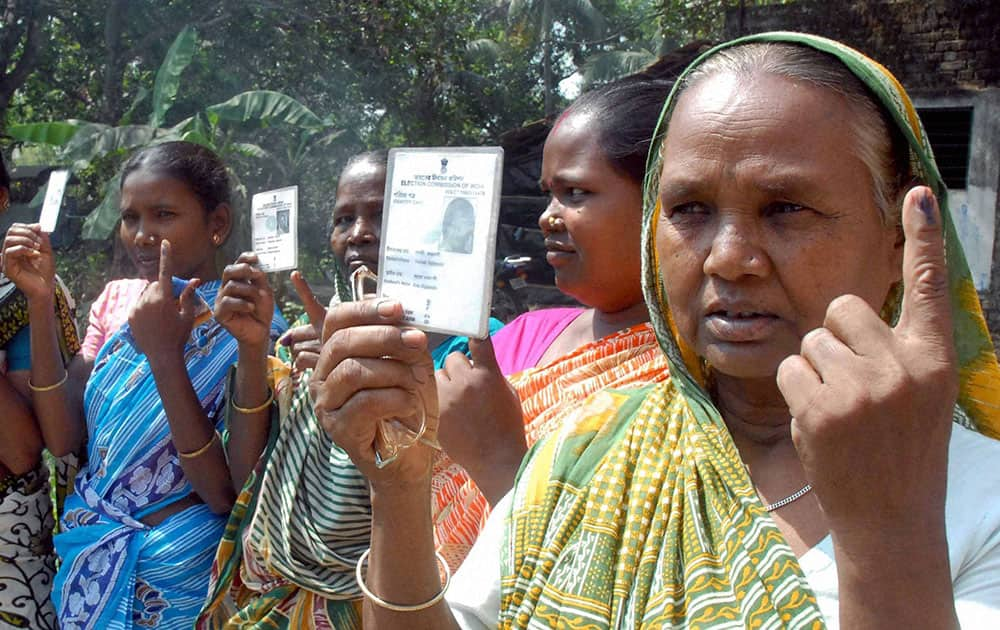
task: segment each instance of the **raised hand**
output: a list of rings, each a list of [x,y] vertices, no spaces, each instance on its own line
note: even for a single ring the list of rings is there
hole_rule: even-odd
[[[943,532],[948,446],[958,388],[957,371],[940,211],[930,189],[921,186],[908,192],[903,205],[904,251],[903,269],[904,293],[900,321],[891,329],[866,302],[854,296],[843,296],[830,303],[823,326],[804,336],[800,354],[787,358],[778,369],[778,384],[792,414],[792,437],[808,479],[815,489],[834,539],[854,546],[903,539],[906,535],[894,536],[902,529],[928,539],[926,527]]]
[[[284,345],[288,347],[292,356],[292,370],[295,375],[307,369],[314,368],[317,363],[321,346],[320,338],[323,324],[326,316],[326,308],[318,301],[306,280],[297,269],[290,276],[294,287],[302,302],[310,320],[309,324],[292,328],[285,333],[279,341]]]
[[[145,354],[151,363],[162,358],[175,358],[183,349],[190,336],[195,318],[197,304],[195,290],[200,283],[198,279],[190,280],[178,298],[173,296],[171,250],[169,241],[161,240],[159,278],[147,286],[129,315],[129,323],[132,335],[138,348]]]
[[[398,420],[414,432],[418,431],[422,415],[426,420],[425,442],[436,442],[438,423],[438,405],[433,363],[427,347],[426,335],[420,331],[402,328],[403,310],[398,302],[381,299],[341,304],[328,312],[324,323],[323,346],[319,360],[310,380],[309,387],[318,419],[330,438],[348,453],[354,463],[375,488],[410,488],[426,486],[429,482],[432,449],[420,441],[405,450],[394,463],[380,470],[375,464],[376,438],[380,421]]]
[[[264,272],[260,270],[258,257],[252,252],[243,252],[233,264],[226,266],[222,275],[222,285],[216,297],[215,318],[241,345],[266,349],[270,341],[270,327],[273,316],[274,304],[273,292]]]
[[[39,224],[28,224],[14,223],[9,229],[4,240],[2,257],[3,263],[3,272],[30,300],[54,296],[55,280],[55,265],[53,252],[48,234],[42,231]]]
[[[498,367],[491,339],[482,340],[470,339],[469,344],[472,362],[463,354],[455,352],[448,356],[444,367],[436,372],[440,411],[439,439],[444,450],[453,460],[464,467],[490,502],[495,504],[513,485],[513,481],[527,448],[525,439],[522,409],[518,396]]]

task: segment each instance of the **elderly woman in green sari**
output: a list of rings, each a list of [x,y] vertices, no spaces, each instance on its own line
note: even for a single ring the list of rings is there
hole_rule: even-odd
[[[370,479],[373,515],[372,548],[357,575],[366,592],[366,625],[376,628],[922,627],[1000,627],[1000,387],[1000,371],[925,136],[906,93],[884,68],[841,44],[805,35],[783,33],[754,36],[718,47],[692,64],[668,99],[651,154],[643,236],[644,288],[654,327],[671,368],[670,380],[638,391],[607,391],[593,396],[577,418],[528,452],[513,489],[501,502],[446,594],[435,562],[428,506],[430,449],[418,442],[389,468],[374,467],[375,420],[395,418],[433,434],[436,400],[423,333],[398,327],[401,306],[390,301],[356,304],[328,315],[327,338],[311,387],[321,423]]]

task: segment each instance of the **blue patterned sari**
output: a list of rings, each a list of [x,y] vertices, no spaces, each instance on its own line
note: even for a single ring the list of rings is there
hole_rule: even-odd
[[[55,545],[62,562],[54,583],[53,598],[63,630],[149,628],[190,628],[205,599],[212,559],[224,529],[226,516],[213,514],[205,504],[197,504],[172,515],[152,528],[140,520],[190,495],[193,491],[181,468],[160,397],[147,359],[132,346],[126,326],[113,335],[99,352],[85,394],[88,441],[88,464],[76,477],[75,493],[67,498],[61,523],[63,532],[56,536]],[[227,372],[237,357],[237,341],[212,318],[194,329],[183,351],[189,377],[204,410],[221,432],[224,415],[221,409]],[[221,282],[207,282],[197,290],[208,304],[213,304]],[[276,338],[287,326],[276,310],[271,337]]]

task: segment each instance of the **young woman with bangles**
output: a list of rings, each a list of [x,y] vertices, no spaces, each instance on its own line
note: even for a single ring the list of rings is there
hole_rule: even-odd
[[[45,392],[56,411],[50,418],[75,445],[86,439],[88,462],[76,477],[75,493],[68,498],[55,544],[62,562],[52,592],[61,628],[189,627],[203,602],[211,561],[236,492],[256,454],[248,451],[266,438],[268,400],[246,401],[247,421],[233,427],[226,445],[221,438],[224,378],[237,357],[265,353],[286,325],[274,309],[272,294],[260,274],[247,271],[254,259],[245,255],[221,277],[215,265],[216,251],[231,232],[230,184],[224,164],[209,150],[191,143],[171,142],[144,149],[131,157],[122,169],[121,233],[141,274],[149,281],[126,322],[101,348],[86,384],[82,409],[64,385]],[[44,304],[53,292],[53,255],[47,236],[34,226],[14,224],[4,243],[4,263],[30,304]],[[32,380],[42,384],[66,383],[67,371],[55,361],[50,324],[40,326],[32,345]],[[237,365],[237,379],[264,380],[267,374],[251,373]]]

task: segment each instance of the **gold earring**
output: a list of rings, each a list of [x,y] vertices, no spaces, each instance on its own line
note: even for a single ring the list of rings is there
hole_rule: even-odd
[[[220,240],[220,238],[218,234],[213,234],[212,239],[213,244],[218,245]]]

